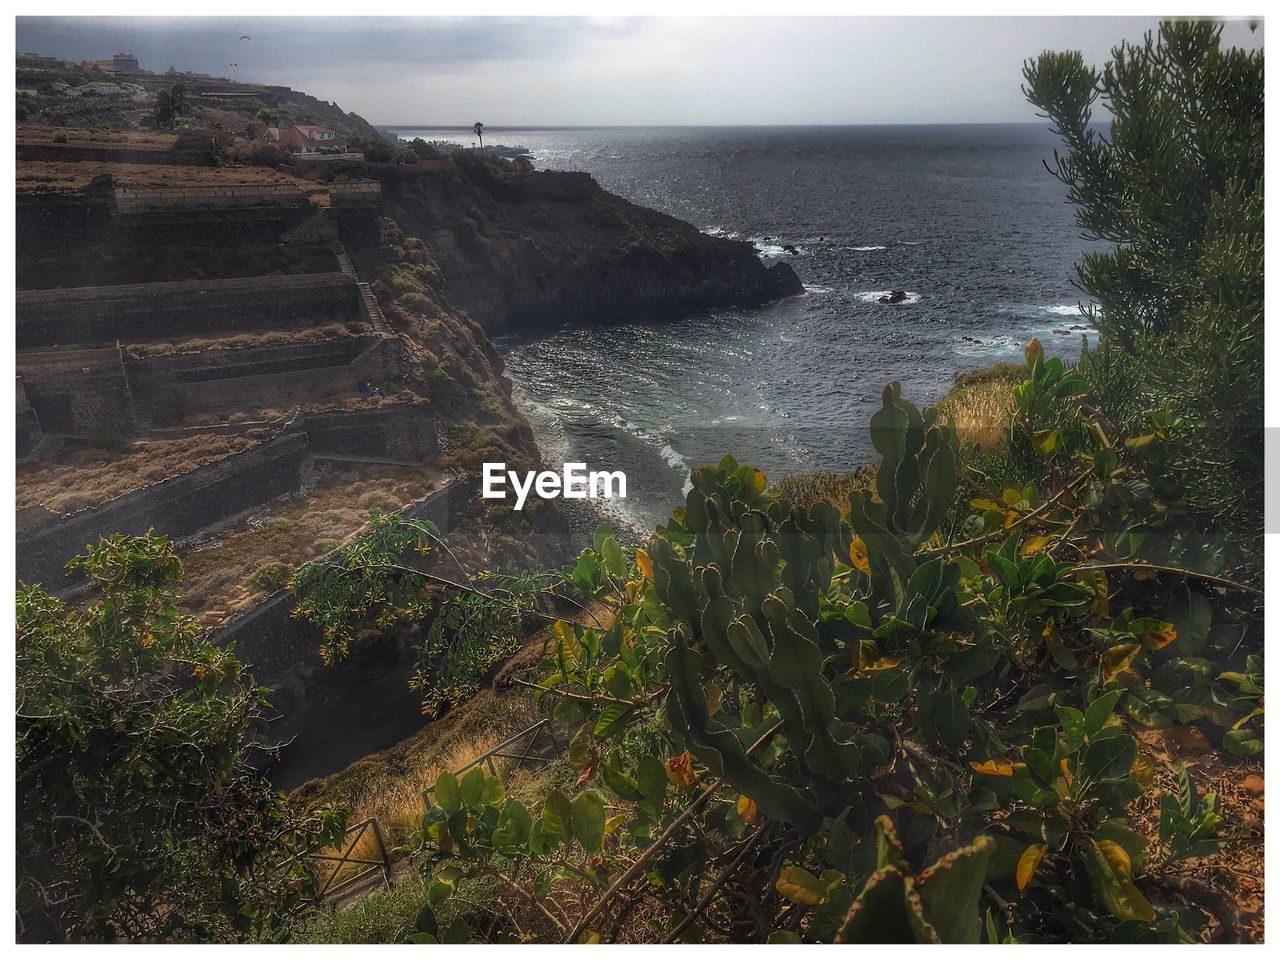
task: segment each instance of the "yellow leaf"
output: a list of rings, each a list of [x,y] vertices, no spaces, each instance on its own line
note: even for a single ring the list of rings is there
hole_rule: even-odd
[[[1043,456],[1046,456],[1055,450],[1057,443],[1057,432],[1053,430],[1041,430],[1033,432],[1033,445],[1036,451]]]
[[[1129,643],[1115,646],[1105,651],[1102,656],[1104,672],[1104,678],[1108,683],[1129,667],[1133,660],[1142,649],[1142,645],[1138,643]]]
[[[1047,851],[1047,844],[1039,843],[1029,845],[1019,859],[1016,870],[1016,878],[1017,886],[1020,892],[1025,891]]]
[[[1149,788],[1153,782],[1154,774],[1154,767],[1146,758],[1139,754],[1136,758],[1131,770],[1131,774],[1139,784],[1145,789]]]
[[[901,658],[883,657],[871,663],[860,667],[861,672],[867,672],[872,673],[897,668],[901,663]]]
[[[637,548],[635,552],[635,560],[644,578],[652,582],[653,578],[653,564],[651,559],[647,552],[641,548]]]
[[[976,509],[986,512],[1002,512],[1005,507],[988,499],[976,499],[971,501],[971,506]]]
[[[1132,882],[1132,867],[1129,855],[1121,846],[1110,840],[1090,840],[1097,857],[1094,864],[1098,869],[1091,872],[1104,902],[1113,915],[1122,920],[1137,919],[1149,922],[1155,919],[1155,913],[1150,903]]]
[[[1077,570],[1076,579],[1083,585],[1088,587],[1093,591],[1095,598],[1091,612],[1096,616],[1103,618],[1110,618],[1109,593],[1109,586],[1105,572],[1098,570]]]
[[[1013,777],[1013,766],[1002,761],[992,760],[987,760],[980,764],[974,761],[970,761],[970,765],[974,772],[983,775],[1005,777]]]
[[[871,575],[871,570],[866,546],[863,540],[855,537],[850,545],[849,551],[852,566],[864,574]]]
[[[1041,552],[1052,542],[1052,538],[1048,536],[1034,536],[1025,540],[1020,549],[1020,553],[1024,556],[1029,556],[1036,553]]]
[[[698,777],[693,768],[693,762],[689,750],[681,754],[670,758],[665,763],[666,777],[677,788],[683,790],[691,789],[698,784]]]
[[[791,902],[804,905],[815,906],[825,903],[830,896],[820,879],[801,867],[789,865],[782,868],[776,883],[777,892]]]
[[[759,817],[758,807],[755,802],[745,795],[737,797],[736,808],[739,817],[745,822],[751,824],[756,823]]]
[[[576,663],[579,657],[581,646],[572,625],[562,620],[557,622],[552,626],[552,631],[557,639],[560,652],[568,663]]]
[[[767,479],[765,474],[757,469],[752,472],[751,482],[753,491],[758,494],[763,492],[767,485]]]
[[[1034,337],[1026,344],[1024,354],[1028,368],[1033,366],[1036,360],[1044,358],[1044,348],[1038,338]]]
[[[1158,650],[1163,648],[1178,639],[1176,629],[1170,624],[1165,624],[1164,629],[1144,633],[1140,639],[1149,649]]]
[[[723,700],[723,691],[717,684],[709,684],[706,689],[706,696],[708,708],[708,716],[714,716],[721,708]]]

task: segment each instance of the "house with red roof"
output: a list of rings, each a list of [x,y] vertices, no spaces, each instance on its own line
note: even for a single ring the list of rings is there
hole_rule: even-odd
[[[349,154],[347,140],[331,129],[320,125],[308,124],[298,124],[285,127],[270,127],[265,130],[267,139],[274,141],[293,155],[312,156],[325,156],[340,155],[344,157],[363,156],[359,154]]]

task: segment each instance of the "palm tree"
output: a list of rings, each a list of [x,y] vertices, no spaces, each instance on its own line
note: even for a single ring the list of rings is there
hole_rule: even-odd
[[[483,137],[484,123],[476,121],[473,125],[473,131],[479,139],[481,153],[483,150]]]

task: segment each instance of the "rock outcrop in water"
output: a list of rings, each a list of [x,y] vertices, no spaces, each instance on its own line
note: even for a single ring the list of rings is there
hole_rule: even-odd
[[[420,238],[443,274],[448,299],[491,332],[517,332],[542,325],[568,322],[609,323],[633,317],[682,313],[699,308],[757,305],[802,292],[803,287],[789,264],[765,267],[749,243],[708,236],[682,220],[636,205],[607,192],[587,174],[544,171],[518,177],[484,161],[472,161],[447,174],[421,172],[412,167],[385,169],[377,174],[383,180],[386,209],[406,234]]]

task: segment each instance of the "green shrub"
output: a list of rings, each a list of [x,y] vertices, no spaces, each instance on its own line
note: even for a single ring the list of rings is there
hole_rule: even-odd
[[[1205,529],[1222,528],[1230,533],[1232,566],[1254,576],[1260,571],[1263,476],[1263,53],[1222,47],[1220,25],[1203,20],[1166,22],[1140,45],[1121,45],[1101,72],[1086,65],[1080,53],[1047,53],[1025,66],[1025,95],[1050,120],[1067,147],[1053,168],[1077,210],[1077,222],[1090,238],[1116,245],[1110,250],[1087,255],[1078,269],[1080,286],[1100,304],[1094,318],[1105,344],[1081,364],[1107,417],[1137,434],[1159,434],[1183,498]],[[1112,115],[1108,134],[1094,125],[1094,106],[1100,101]]]
[[[293,568],[289,564],[278,561],[272,561],[258,568],[245,582],[247,587],[256,592],[271,592],[284,588],[293,572]]]

